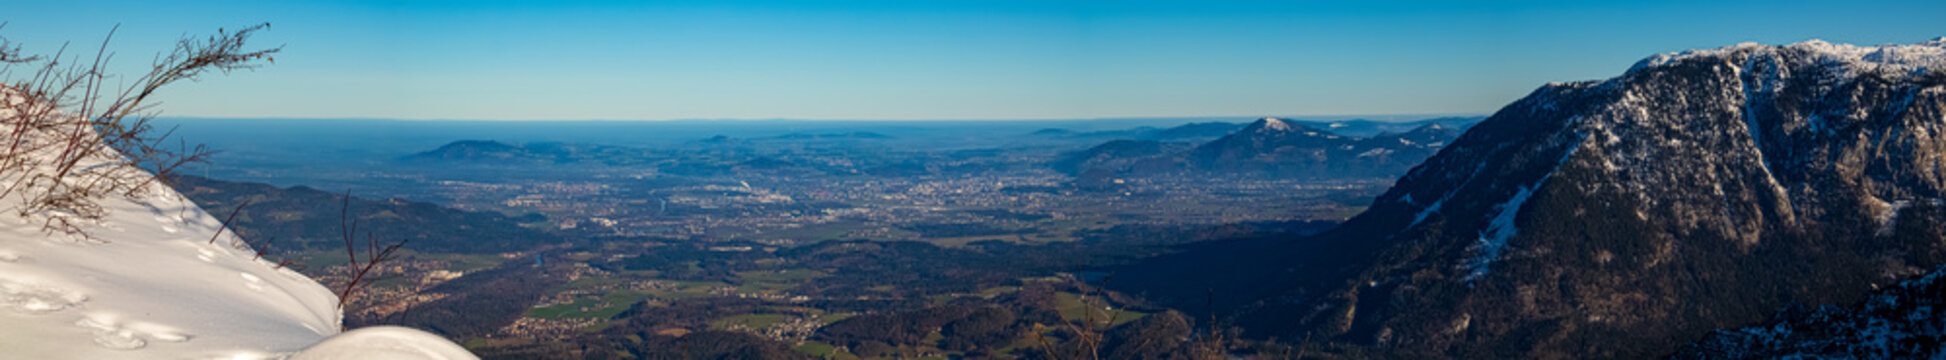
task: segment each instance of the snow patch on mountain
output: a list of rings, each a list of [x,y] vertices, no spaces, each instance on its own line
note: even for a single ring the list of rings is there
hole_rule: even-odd
[[[1537,188],[1549,178],[1551,174],[1532,186],[1522,187],[1506,202],[1495,207],[1499,212],[1492,219],[1473,247],[1478,255],[1466,262],[1469,271],[1464,280],[1474,280],[1489,273],[1489,263],[1499,258],[1508,240],[1518,232],[1518,228],[1515,224],[1515,219],[1522,207]]]
[[[1860,71],[1888,72],[1894,74],[1919,75],[1926,70],[1946,67],[1946,37],[1916,44],[1892,44],[1872,46],[1860,46],[1848,44],[1835,44],[1816,39],[1777,47],[1748,42],[1715,49],[1702,49],[1654,55],[1637,63],[1631,70],[1662,66],[1679,61],[1708,58],[1726,58],[1741,53],[1775,54],[1780,51],[1790,51],[1809,55],[1818,62],[1845,70],[1849,74],[1855,74]]]
[[[1531,196],[1551,179],[1561,166],[1565,165],[1586,139],[1582,137],[1583,141],[1577,141],[1567,147],[1560,159],[1555,164],[1553,169],[1530,185],[1521,187],[1505,202],[1494,207],[1498,212],[1490,221],[1473,247],[1476,255],[1464,263],[1468,271],[1463,280],[1471,281],[1488,274],[1490,270],[1490,264],[1500,258],[1509,240],[1520,231],[1515,222],[1521,210]]]
[[[1287,131],[1291,130],[1291,125],[1281,119],[1272,117],[1267,117],[1259,120],[1259,124],[1258,128],[1263,130],[1278,131]]]

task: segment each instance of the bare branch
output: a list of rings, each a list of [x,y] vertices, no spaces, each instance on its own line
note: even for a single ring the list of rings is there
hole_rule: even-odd
[[[403,240],[387,245],[381,245],[377,238],[368,231],[364,241],[366,257],[361,260],[358,256],[356,240],[357,220],[351,217],[349,211],[351,196],[349,190],[342,197],[340,224],[342,238],[344,242],[347,255],[348,280],[339,293],[339,302],[338,307],[342,310],[351,303],[352,297],[361,285],[369,286],[371,282],[377,280],[378,275],[373,272],[380,264],[393,258],[394,254],[404,246],[408,240]]]
[[[256,68],[282,48],[246,50],[245,44],[253,33],[268,28],[268,23],[233,32],[221,30],[206,38],[184,38],[170,54],[158,56],[150,72],[120,90],[109,90],[105,69],[114,57],[108,46],[119,26],[106,36],[90,61],[63,60],[67,46],[47,57],[22,54],[19,46],[0,37],[0,93],[0,142],[0,193],[0,199],[18,197],[13,210],[23,217],[39,216],[45,231],[64,233],[90,239],[83,226],[107,214],[97,201],[109,196],[135,197],[186,164],[206,161],[214,150],[180,141],[173,147],[163,146],[174,131],[154,131],[151,95],[177,81],[197,79],[211,71],[224,72]],[[15,77],[15,66],[32,67],[31,75]]]

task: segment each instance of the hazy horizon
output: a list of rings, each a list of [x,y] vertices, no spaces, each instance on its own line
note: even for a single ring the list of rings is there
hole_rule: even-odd
[[[536,122],[558,123],[565,122],[633,122],[656,123],[701,122],[833,122],[837,123],[912,122],[935,122],[942,123],[965,122],[1008,122],[1017,123],[1040,122],[1101,122],[1134,120],[1142,122],[1127,127],[1142,126],[1151,122],[1167,123],[1230,120],[1247,121],[1265,118],[1314,121],[1349,121],[1410,122],[1429,119],[1456,117],[1490,117],[1489,113],[1438,113],[1420,114],[1392,113],[1295,115],[1283,114],[1160,116],[1126,116],[1055,118],[898,118],[882,119],[769,117],[765,118],[689,118],[643,119],[559,118],[545,119],[501,119],[354,117],[244,116],[210,116],[164,115],[157,118],[180,121],[211,120],[339,120],[362,121],[445,122],[486,122],[503,123]]]
[[[89,54],[113,28],[114,72],[131,76],[180,38],[267,22],[273,26],[252,40],[252,47],[285,47],[272,65],[174,86],[160,94],[166,117],[530,120],[569,119],[663,120],[678,119],[1052,119],[1208,116],[1212,114],[1486,114],[1550,82],[1608,79],[1649,55],[1754,42],[1783,45],[1812,39],[1863,45],[1921,42],[1946,35],[1946,25],[1928,14],[1946,13],[1946,3],[1917,1],[1821,2],[1473,2],[1391,1],[1347,4],[1303,1],[795,1],[773,0],[634,2],[394,2],[338,1],[161,3],[109,0],[23,3],[11,6],[0,35],[33,54],[52,54],[67,43],[69,55]]]

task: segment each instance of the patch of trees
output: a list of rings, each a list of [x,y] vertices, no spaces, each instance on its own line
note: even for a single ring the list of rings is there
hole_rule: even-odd
[[[886,242],[847,241],[821,243],[816,245],[780,250],[778,255],[797,260],[799,266],[817,269],[829,269],[832,276],[816,280],[805,290],[829,296],[901,296],[978,291],[981,287],[1007,283],[1017,277],[1017,270],[1007,268],[1005,261],[997,261],[992,255],[966,249],[944,248],[921,242]],[[893,288],[888,291],[876,291],[870,289],[888,285]]]
[[[739,332],[706,330],[712,320],[732,315],[766,312],[765,303],[754,299],[726,298],[681,300],[662,307],[639,303],[614,318],[620,322],[602,331],[576,339],[587,349],[585,359],[799,359],[808,357],[791,349],[789,344],[768,338]],[[692,330],[696,332],[680,336],[671,335]],[[669,332],[673,329],[683,329],[677,332]]]
[[[712,320],[731,315],[758,313],[765,312],[764,302],[755,299],[737,298],[706,298],[677,301],[664,306],[658,306],[645,302],[639,302],[627,310],[615,316],[620,322],[602,332],[607,335],[624,335],[642,332],[652,333],[667,329],[679,328],[692,330],[707,328]]]
[[[485,336],[518,319],[545,294],[546,289],[554,283],[540,269],[521,262],[511,262],[496,268],[468,275],[440,284],[427,292],[447,294],[444,298],[416,305],[404,311],[392,314],[382,319],[346,319],[353,327],[375,325],[401,325],[432,331],[453,339],[464,339]]]
[[[830,343],[850,347],[854,354],[867,357],[886,356],[893,347],[921,345],[930,334],[942,331],[946,325],[966,318],[977,309],[965,306],[942,306],[901,312],[858,315],[820,328],[816,337]],[[965,336],[976,337],[984,334],[973,334],[977,329],[968,328]],[[966,324],[965,326],[982,326],[979,324]],[[963,343],[972,339],[957,340]]]
[[[612,342],[591,349],[584,358],[592,360],[613,359],[685,359],[708,360],[774,359],[810,359],[810,356],[797,352],[784,343],[755,335],[738,332],[712,330],[692,333],[680,337],[664,335],[638,333],[631,337],[611,338]]]
[[[734,331],[698,331],[682,337],[652,333],[632,333],[623,337],[602,337],[593,341],[584,338],[581,342],[544,342],[540,344],[521,344],[517,346],[495,346],[491,348],[475,348],[475,352],[487,360],[565,360],[572,357],[581,360],[618,360],[622,358],[651,358],[655,360],[744,360],[748,358],[764,358],[768,360],[791,360],[811,357],[791,349],[789,344]]]
[[[1025,327],[1018,320],[1013,311],[999,307],[982,307],[972,311],[964,317],[946,323],[940,331],[943,336],[939,344],[939,348],[970,353],[985,353],[1011,345]]]
[[[675,244],[649,248],[631,257],[616,261],[595,264],[607,270],[652,270],[660,272],[660,277],[675,280],[736,282],[738,278],[735,272],[776,269],[775,260],[779,257],[767,251],[759,251],[764,244],[730,242],[726,243],[697,243]],[[711,248],[748,246],[754,249],[749,251],[716,251]]]

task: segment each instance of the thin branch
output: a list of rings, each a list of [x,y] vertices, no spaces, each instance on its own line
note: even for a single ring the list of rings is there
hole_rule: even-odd
[[[213,244],[216,239],[232,224],[234,219],[238,216],[243,209],[254,201],[254,199],[247,199],[233,209],[233,210],[223,221],[218,229],[207,242]]]
[[[247,51],[244,45],[255,32],[269,28],[267,23],[232,32],[221,30],[209,38],[182,38],[173,51],[157,57],[150,71],[127,86],[109,85],[107,69],[116,55],[108,48],[120,28],[118,24],[104,37],[90,60],[66,59],[66,43],[50,57],[23,54],[15,43],[0,37],[0,114],[0,126],[11,126],[0,138],[7,142],[0,156],[0,178],[7,178],[0,199],[17,197],[13,210],[23,216],[42,216],[43,231],[64,233],[91,240],[83,226],[106,215],[108,210],[97,203],[103,198],[117,194],[134,197],[186,164],[206,161],[214,151],[202,145],[191,145],[180,140],[174,149],[163,146],[174,131],[157,132],[152,124],[154,103],[148,100],[165,86],[184,80],[195,80],[211,71],[225,72],[259,67],[282,47]],[[11,76],[16,66],[33,66],[32,74],[23,78]]]

